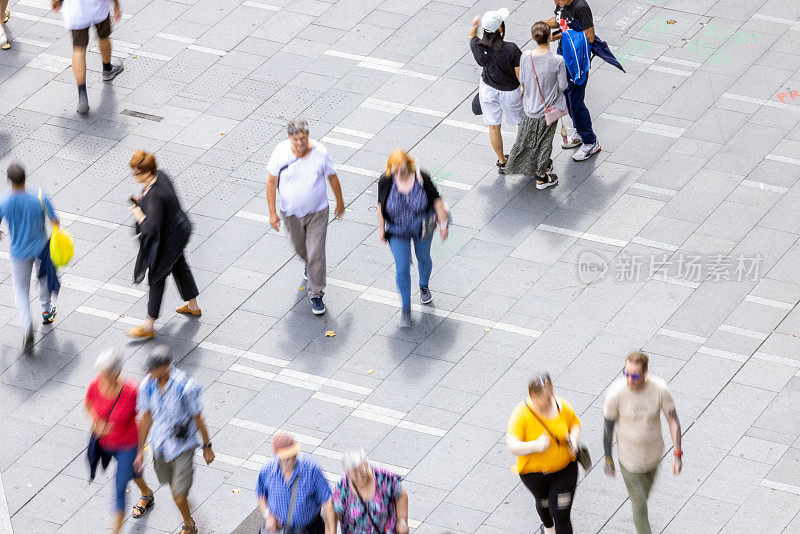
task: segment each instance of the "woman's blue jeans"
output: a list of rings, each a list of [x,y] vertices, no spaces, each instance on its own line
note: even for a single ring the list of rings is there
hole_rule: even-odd
[[[419,287],[428,287],[432,266],[431,251],[432,235],[422,238],[409,238],[390,236],[389,241],[395,262],[396,272],[396,282],[401,298],[403,311],[411,311],[411,275],[410,271],[411,257],[411,243],[413,239],[415,253],[417,260],[419,276]]]
[[[107,451],[117,460],[117,467],[115,477],[115,494],[116,498],[114,511],[123,512],[125,508],[125,503],[126,491],[128,484],[132,479],[141,477],[143,473],[135,473],[134,466],[134,461],[137,454],[138,446],[131,447],[133,448],[112,451],[111,449]]]

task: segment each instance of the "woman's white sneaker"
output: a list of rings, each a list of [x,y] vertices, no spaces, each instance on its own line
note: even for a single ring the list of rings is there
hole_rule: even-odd
[[[582,141],[579,135],[577,133],[566,137],[562,137],[562,143],[561,145],[562,149],[568,149],[577,147],[581,145]]]
[[[598,142],[591,144],[582,144],[580,148],[573,154],[573,161],[581,161],[585,160],[589,158],[593,155],[601,151],[601,147]]]

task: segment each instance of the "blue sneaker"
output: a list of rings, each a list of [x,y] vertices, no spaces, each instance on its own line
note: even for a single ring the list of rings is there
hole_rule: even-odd
[[[312,313],[316,315],[320,315],[325,314],[326,310],[322,297],[312,297],[311,300],[312,309]]]

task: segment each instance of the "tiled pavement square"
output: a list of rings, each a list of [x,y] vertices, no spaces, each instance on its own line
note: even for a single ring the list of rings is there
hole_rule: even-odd
[[[97,353],[117,344],[129,355],[124,370],[137,380],[149,347],[161,341],[204,387],[203,401],[219,457],[210,468],[199,463],[191,502],[203,534],[249,532],[257,465],[269,454],[276,429],[294,431],[333,481],[342,471],[335,456],[351,445],[363,446],[371,458],[400,468],[409,492],[411,524],[420,533],[518,534],[538,530],[532,499],[514,473],[502,434],[530,373],[546,369],[578,412],[594,459],[602,462],[602,403],[608,385],[618,377],[626,351],[642,348],[652,355],[652,372],[668,380],[684,426],[685,473],[674,479],[664,461],[649,506],[654,531],[669,533],[800,533],[800,341],[800,185],[800,53],[800,8],[793,3],[762,0],[590,0],[598,36],[608,41],[628,73],[595,60],[586,96],[603,152],[579,164],[555,140],[553,158],[560,186],[539,192],[528,176],[497,176],[482,120],[468,111],[480,77],[465,38],[469,19],[498,5],[470,0],[157,0],[123,1],[124,17],[113,32],[114,53],[127,70],[110,84],[99,80],[95,37],[90,45],[88,87],[93,110],[86,118],[76,115],[67,34],[45,0],[11,0],[11,50],[0,52],[0,167],[21,159],[34,186],[47,190],[76,241],[76,257],[65,273],[54,327],[38,327],[36,355],[20,357],[6,240],[0,241],[0,534],[98,532],[106,528],[113,490],[109,473],[88,485],[83,456],[89,430],[81,406]],[[146,288],[132,285],[133,231],[126,198],[135,190],[126,164],[136,148],[151,150],[172,178],[195,229],[187,254],[200,286],[204,316],[195,322],[165,312],[155,343],[130,344],[123,330],[146,313]],[[266,161],[289,119],[304,114],[337,163],[348,211],[328,228],[328,313],[320,319],[308,311],[301,268],[285,231],[274,233],[265,222]],[[399,330],[393,259],[375,231],[376,180],[390,150],[407,148],[436,179],[454,214],[449,240],[433,244],[433,309],[417,311],[411,331]],[[580,479],[572,515],[576,533],[635,531],[623,483],[594,469]],[[553,13],[550,0],[509,1],[508,38],[529,50],[528,25]],[[161,506],[139,523],[127,519],[124,532],[176,533],[181,519],[160,487]],[[587,279],[582,269],[595,262],[605,267],[601,276]],[[180,298],[169,284],[165,310]],[[505,126],[505,142],[513,144],[514,128]]]

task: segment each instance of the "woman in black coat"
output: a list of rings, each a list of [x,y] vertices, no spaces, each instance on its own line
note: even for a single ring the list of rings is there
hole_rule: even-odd
[[[139,150],[134,155],[130,163],[135,181],[144,185],[142,193],[138,198],[131,198],[135,205],[131,208],[137,223],[136,229],[140,240],[140,247],[134,270],[134,283],[140,283],[147,272],[149,285],[148,316],[144,324],[126,332],[129,336],[142,339],[150,339],[155,335],[154,324],[159,315],[167,275],[172,274],[180,294],[186,304],[176,309],[178,313],[198,316],[202,314],[196,299],[199,292],[184,255],[184,249],[191,235],[191,225],[186,214],[182,209],[171,182],[164,172],[157,170],[155,158],[152,154]]]

